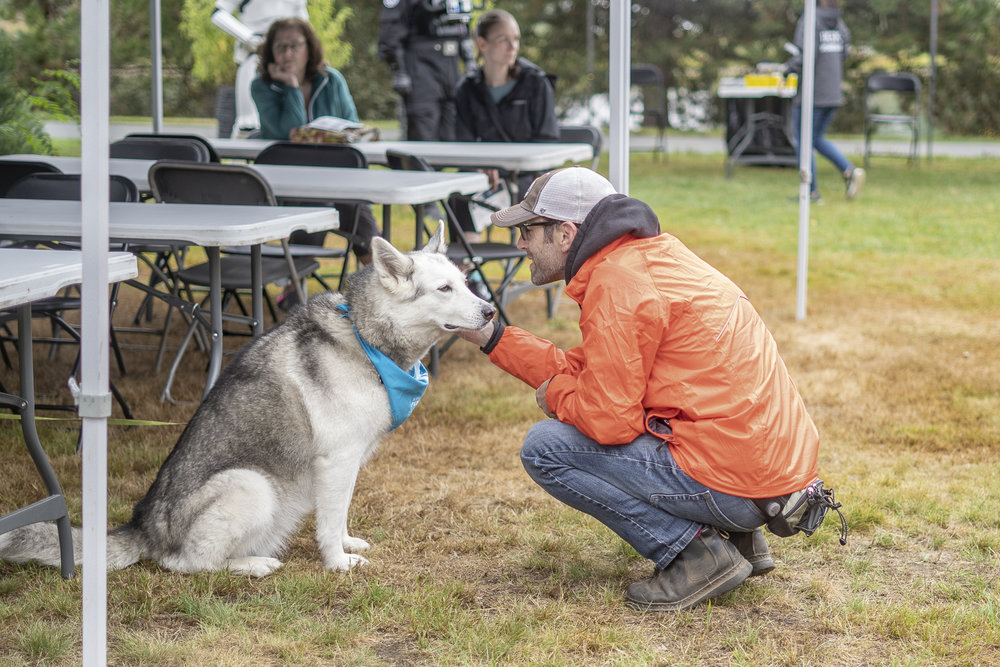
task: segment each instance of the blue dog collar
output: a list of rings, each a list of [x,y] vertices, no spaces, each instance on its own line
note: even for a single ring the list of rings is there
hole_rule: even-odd
[[[393,423],[391,430],[395,429],[410,416],[425,392],[429,382],[428,372],[422,363],[418,362],[407,371],[402,369],[389,357],[365,341],[354,325],[354,334],[378,373],[388,395]],[[336,307],[343,311],[345,317],[350,313],[347,304],[341,304]]]

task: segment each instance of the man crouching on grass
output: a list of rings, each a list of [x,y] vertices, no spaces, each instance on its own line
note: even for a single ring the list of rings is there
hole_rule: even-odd
[[[655,564],[652,578],[629,585],[625,601],[637,610],[680,611],[733,589],[749,576],[765,574],[775,567],[760,527],[767,521],[754,499],[777,499],[808,487],[817,477],[818,434],[765,325],[740,288],[669,234],[661,233],[655,213],[641,201],[616,193],[611,183],[590,169],[572,167],[547,173],[535,181],[520,204],[492,214],[494,225],[519,228],[518,246],[528,254],[532,283],[540,285],[566,279],[566,294],[579,304],[582,345],[566,351],[521,329],[492,322],[481,330],[459,334],[480,346],[494,364],[535,388],[538,405],[551,420],[536,423],[529,431],[520,452],[527,474],[555,498],[598,519]]]

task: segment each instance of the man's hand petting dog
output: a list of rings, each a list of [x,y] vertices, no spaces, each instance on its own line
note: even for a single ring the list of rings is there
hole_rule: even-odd
[[[478,329],[463,329],[455,332],[458,336],[481,347],[485,346],[488,343],[494,332],[494,323],[492,320],[483,327]]]

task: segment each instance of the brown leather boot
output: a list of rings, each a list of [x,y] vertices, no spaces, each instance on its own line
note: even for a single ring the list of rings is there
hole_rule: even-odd
[[[729,532],[729,540],[738,549],[740,553],[752,566],[751,576],[759,576],[771,572],[775,567],[775,563],[771,557],[765,537],[760,527],[751,532]]]
[[[655,571],[652,578],[631,584],[626,591],[626,605],[644,611],[680,611],[730,591],[744,581],[750,574],[752,567],[743,557],[735,546],[720,535],[716,529],[706,526],[696,538],[676,556],[666,569]]]

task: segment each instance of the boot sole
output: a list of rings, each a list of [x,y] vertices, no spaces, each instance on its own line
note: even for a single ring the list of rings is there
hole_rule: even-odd
[[[749,576],[752,577],[761,576],[769,573],[775,569],[775,564],[773,560],[769,558],[765,558],[757,561],[751,561],[752,570]]]
[[[660,612],[681,611],[695,606],[706,600],[719,596],[734,589],[749,577],[754,567],[748,561],[744,560],[719,578],[709,583],[706,586],[680,601],[667,603],[659,602],[646,602],[631,600],[626,595],[626,606],[639,611]]]

